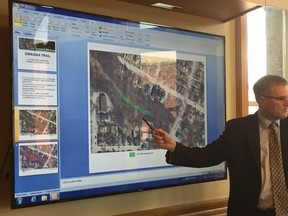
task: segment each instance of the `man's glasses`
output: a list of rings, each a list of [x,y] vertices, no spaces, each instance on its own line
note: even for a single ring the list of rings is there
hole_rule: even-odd
[[[274,99],[280,101],[288,101],[288,96],[281,96],[277,97],[275,96],[261,95],[264,97]]]

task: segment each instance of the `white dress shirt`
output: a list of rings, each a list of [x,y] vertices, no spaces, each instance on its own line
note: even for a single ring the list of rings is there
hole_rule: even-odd
[[[260,146],[261,168],[261,191],[258,204],[258,208],[263,210],[267,209],[274,208],[273,198],[272,195],[271,180],[271,176],[269,160],[269,128],[268,128],[271,123],[271,121],[262,116],[258,111],[259,124]],[[278,130],[277,132],[279,136],[277,137],[280,137],[280,130],[278,126]],[[279,120],[275,122],[280,126],[280,120]]]

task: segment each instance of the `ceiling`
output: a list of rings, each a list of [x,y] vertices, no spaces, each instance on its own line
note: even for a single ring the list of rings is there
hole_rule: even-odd
[[[181,7],[181,9],[176,9],[171,12],[176,14],[179,13],[198,16],[216,20],[221,22],[225,22],[235,18],[235,17],[240,16],[250,11],[262,6],[265,6],[267,0],[104,0],[100,2],[106,2],[110,5],[114,3],[121,3],[128,4],[136,6],[147,7],[147,11],[152,8],[151,4],[154,3],[159,2],[177,6]],[[8,0],[1,0],[0,15],[7,15],[8,4]],[[49,5],[54,3],[56,7],[60,0],[25,0],[37,3],[43,2],[45,4]],[[92,4],[92,2],[97,0],[81,0],[87,5]],[[75,0],[68,0],[71,2],[69,3],[76,2],[75,5],[79,2]],[[165,9],[158,9],[153,7],[154,10],[167,10]]]
[[[176,13],[180,13],[192,15],[213,19],[223,22],[228,21],[238,16],[240,16],[250,11],[265,5],[266,0],[117,0],[123,2],[145,6],[151,8],[151,4],[159,2],[181,7],[181,9],[175,9],[174,12]],[[161,10],[168,10],[166,9],[158,9]]]

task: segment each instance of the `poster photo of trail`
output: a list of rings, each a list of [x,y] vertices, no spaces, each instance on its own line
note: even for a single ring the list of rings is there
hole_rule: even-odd
[[[110,51],[101,51],[89,49],[90,60],[90,130],[91,154],[109,152],[117,152],[151,150],[157,149],[153,142],[149,128],[142,119],[144,116],[153,127],[161,127],[168,131],[174,136],[176,140],[187,146],[195,146],[202,147],[206,145],[206,117],[205,88],[205,58],[200,56],[187,56],[178,54],[176,59],[176,52],[140,52],[136,51],[131,53],[113,52],[112,47]]]

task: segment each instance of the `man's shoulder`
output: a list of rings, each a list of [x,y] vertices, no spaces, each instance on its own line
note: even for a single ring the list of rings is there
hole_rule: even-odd
[[[252,114],[242,117],[235,118],[231,119],[228,121],[226,122],[237,122],[246,121],[250,121],[257,120],[258,118],[258,117],[257,113],[253,114]]]
[[[281,119],[281,123],[282,122],[288,123],[288,118],[286,117],[285,119]]]
[[[232,119],[226,122],[226,126],[232,126],[236,125],[238,126],[250,124],[249,125],[256,123],[254,124],[258,124],[258,116],[256,112],[255,114],[251,114],[246,116]]]
[[[281,119],[280,121],[280,125],[283,126],[283,125],[288,128],[288,118],[284,118],[286,119]]]

